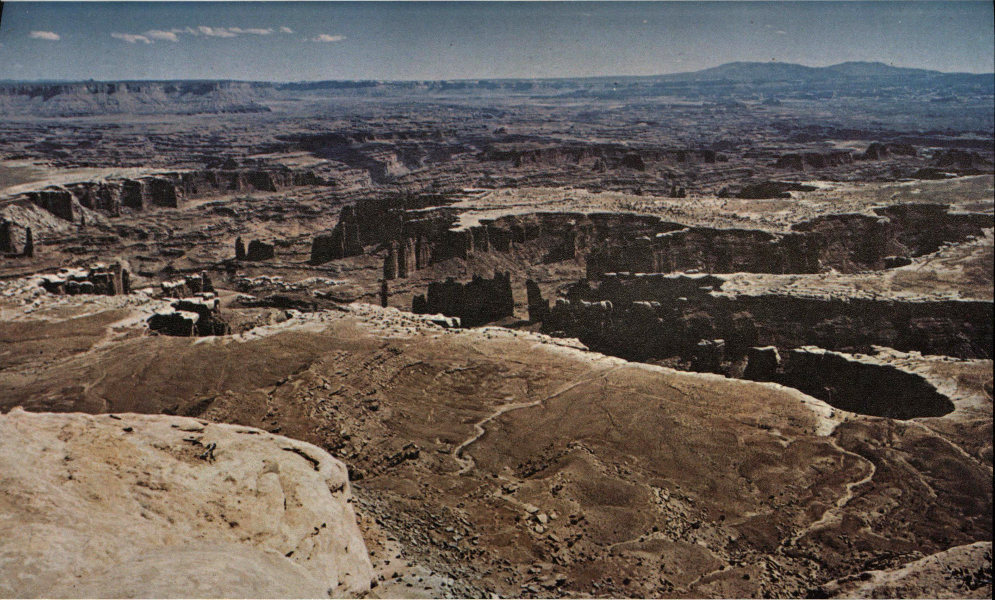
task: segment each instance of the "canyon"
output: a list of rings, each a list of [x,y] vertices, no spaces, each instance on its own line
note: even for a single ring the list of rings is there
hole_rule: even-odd
[[[995,246],[993,77],[848,64],[822,68],[738,63],[695,74],[646,78],[408,82],[0,82],[0,437],[0,557],[0,595],[27,597],[182,595],[209,597],[754,597],[991,596],[993,273]]]

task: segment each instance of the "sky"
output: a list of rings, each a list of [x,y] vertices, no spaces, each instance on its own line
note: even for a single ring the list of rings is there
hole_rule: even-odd
[[[698,70],[734,61],[776,61],[821,66],[856,60],[879,61],[896,66],[983,73],[995,72],[995,16],[992,2],[883,2],[282,2],[4,2],[0,24],[0,79],[34,80],[213,79],[280,81],[347,79],[403,80],[648,75]]]

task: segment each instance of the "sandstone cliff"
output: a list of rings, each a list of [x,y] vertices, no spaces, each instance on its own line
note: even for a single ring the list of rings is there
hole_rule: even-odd
[[[190,418],[138,415],[37,414],[15,409],[0,420],[0,597],[322,597],[360,594],[368,590],[373,570],[354,517],[346,467],[316,446],[244,427],[212,424]]]

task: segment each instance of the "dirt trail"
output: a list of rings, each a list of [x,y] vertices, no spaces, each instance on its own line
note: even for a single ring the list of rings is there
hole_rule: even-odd
[[[474,424],[475,434],[457,446],[453,451],[452,456],[461,466],[458,474],[462,475],[467,473],[476,465],[473,457],[464,457],[464,450],[483,436],[486,432],[483,426],[487,423],[510,411],[533,407],[566,393],[582,385],[600,378],[619,368],[616,366],[603,370],[592,376],[572,383],[547,396],[533,401],[512,403],[501,405],[493,413]]]
[[[834,438],[828,437],[829,443],[841,453],[855,458],[869,467],[868,472],[859,479],[845,484],[843,493],[832,506],[825,511],[820,518],[797,532],[785,545],[794,546],[804,536],[842,517],[838,514],[855,496],[855,489],[871,481],[876,473],[876,467],[873,462],[862,456],[841,447]]]

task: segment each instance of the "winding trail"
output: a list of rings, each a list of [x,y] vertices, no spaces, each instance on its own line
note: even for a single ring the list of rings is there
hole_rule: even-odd
[[[564,394],[580,386],[604,377],[620,367],[613,366],[592,376],[567,385],[547,396],[533,401],[512,403],[501,405],[491,414],[474,424],[475,434],[457,446],[452,453],[453,457],[461,467],[457,474],[464,475],[474,468],[475,462],[471,456],[463,456],[466,448],[480,439],[486,432],[484,425],[506,413],[511,411],[534,407]]]
[[[851,456],[869,467],[867,474],[859,479],[845,484],[843,493],[832,506],[827,509],[818,520],[814,521],[790,538],[786,545],[793,546],[803,537],[809,533],[825,526],[834,521],[837,517],[837,513],[843,509],[855,496],[854,490],[859,487],[871,481],[876,473],[876,467],[873,462],[865,457],[841,447],[834,438],[829,437],[829,443],[842,454]]]

